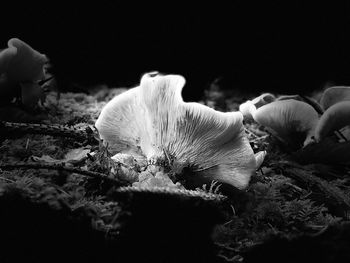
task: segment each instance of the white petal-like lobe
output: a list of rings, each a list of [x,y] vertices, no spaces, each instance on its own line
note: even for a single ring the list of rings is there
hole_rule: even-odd
[[[264,160],[267,153],[266,151],[260,151],[256,153],[255,156],[257,167],[255,168],[259,169],[262,164]]]
[[[239,110],[243,115],[246,118],[252,118],[253,115],[256,110],[262,106],[270,103],[276,100],[276,98],[273,94],[269,93],[264,93],[257,97],[252,100],[249,100],[239,106]]]
[[[121,152],[125,153],[132,152],[132,153],[139,152],[140,136],[140,130],[142,126],[139,119],[142,118],[142,113],[137,113],[137,103],[138,97],[137,88],[133,88],[112,99],[103,109],[95,125],[99,132],[102,139],[109,145],[109,149],[114,153]]]
[[[127,152],[139,155],[144,155],[147,159],[170,156],[178,166],[190,166],[198,177],[230,184],[240,189],[244,188],[248,185],[251,174],[256,170],[256,162],[254,154],[245,135],[242,121],[243,117],[240,112],[234,112],[224,113],[216,111],[206,106],[196,103],[187,103],[182,100],[181,92],[186,80],[181,76],[176,75],[158,76],[153,77],[147,74],[141,79],[141,85],[116,97],[106,105],[97,121],[96,126],[100,133],[101,138],[105,140],[114,152]]]
[[[257,108],[256,107],[253,103],[253,102],[249,100],[244,103],[243,103],[239,106],[239,110],[243,115],[246,118],[252,118],[253,115]]]

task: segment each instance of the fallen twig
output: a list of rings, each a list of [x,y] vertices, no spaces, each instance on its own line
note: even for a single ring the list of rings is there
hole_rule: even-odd
[[[43,124],[21,123],[17,123],[1,121],[0,124],[0,131],[2,130],[8,133],[8,134],[19,133],[42,134],[56,136],[73,138],[79,141],[96,141],[95,136],[95,132],[88,126],[84,129],[78,129],[74,127],[71,127],[63,125],[49,125]]]
[[[117,189],[115,193],[123,194],[124,193],[132,193],[136,194],[138,193],[158,195],[176,196],[184,198],[200,198],[206,201],[222,202],[228,199],[227,198],[227,197],[221,194],[209,192],[200,191],[192,190],[182,189],[167,187],[151,187],[153,188],[145,187],[138,187],[131,186],[127,187],[121,187]]]
[[[0,165],[0,169],[3,170],[26,169],[44,169],[53,170],[64,171],[72,173],[76,173],[87,176],[92,178],[96,178],[110,182],[116,186],[124,186],[129,184],[129,182],[124,181],[124,180],[112,178],[106,174],[101,173],[97,172],[84,170],[74,167],[68,167],[63,164],[49,164],[37,163],[21,162],[18,162],[14,163],[1,163]]]

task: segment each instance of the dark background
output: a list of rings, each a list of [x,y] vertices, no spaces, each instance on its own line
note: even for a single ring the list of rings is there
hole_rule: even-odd
[[[236,0],[226,4],[215,1],[209,4],[200,3],[195,6],[173,4],[159,5],[133,3],[121,4],[117,2],[106,4],[100,2],[79,5],[47,3],[39,6],[17,4],[14,8],[3,8],[1,20],[1,47],[6,47],[7,40],[12,37],[18,37],[49,57],[55,67],[55,72],[60,81],[62,89],[72,89],[75,84],[89,86],[100,83],[104,83],[110,86],[132,86],[137,84],[143,73],[153,70],[184,75],[187,81],[184,91],[185,99],[196,99],[202,95],[202,91],[215,79],[220,78],[220,85],[225,88],[259,92],[266,91],[277,91],[283,93],[292,93],[315,90],[330,85],[350,85],[350,10],[346,1],[331,1],[324,3],[305,1],[256,1]]]

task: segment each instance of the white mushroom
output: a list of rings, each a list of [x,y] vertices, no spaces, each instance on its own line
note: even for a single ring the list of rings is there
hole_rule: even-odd
[[[348,125],[350,125],[350,102],[348,101],[342,101],[344,102],[339,102],[333,105],[327,109],[321,117],[316,128],[315,133],[315,137],[316,141],[320,141],[330,133],[344,127]]]
[[[132,89],[116,97],[105,106],[95,124],[102,138],[114,153],[119,152],[132,154],[136,158],[147,158],[148,162],[160,164],[164,162],[181,169],[186,167],[190,167],[198,181],[204,180],[209,181],[214,180],[232,185],[239,189],[244,189],[248,184],[251,176],[257,168],[257,163],[254,153],[244,132],[242,121],[243,117],[240,112],[232,112],[224,113],[216,111],[206,106],[196,103],[187,103],[182,100],[181,92],[186,80],[180,75],[155,76],[145,74],[141,80],[140,86]],[[261,163],[263,157],[259,155],[259,163]]]
[[[256,122],[268,128],[276,136],[280,139],[294,148],[298,148],[299,146],[308,144],[313,139],[311,139],[314,134],[314,130],[318,121],[318,114],[313,107],[306,103],[295,100],[284,100],[280,101],[275,101],[261,107],[254,112],[253,117]]]

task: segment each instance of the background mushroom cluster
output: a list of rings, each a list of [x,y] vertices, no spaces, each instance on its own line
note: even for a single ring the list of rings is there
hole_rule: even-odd
[[[350,163],[348,156],[350,152],[350,146],[348,142],[350,138],[349,128],[350,122],[350,87],[340,86],[335,86],[327,89],[322,93],[318,100],[298,95],[288,95],[276,97],[268,93],[263,94],[256,98],[248,101],[240,105],[240,110],[247,119],[252,119],[263,126],[293,151],[297,152],[303,156],[303,162],[326,162],[342,164],[343,163]]]

